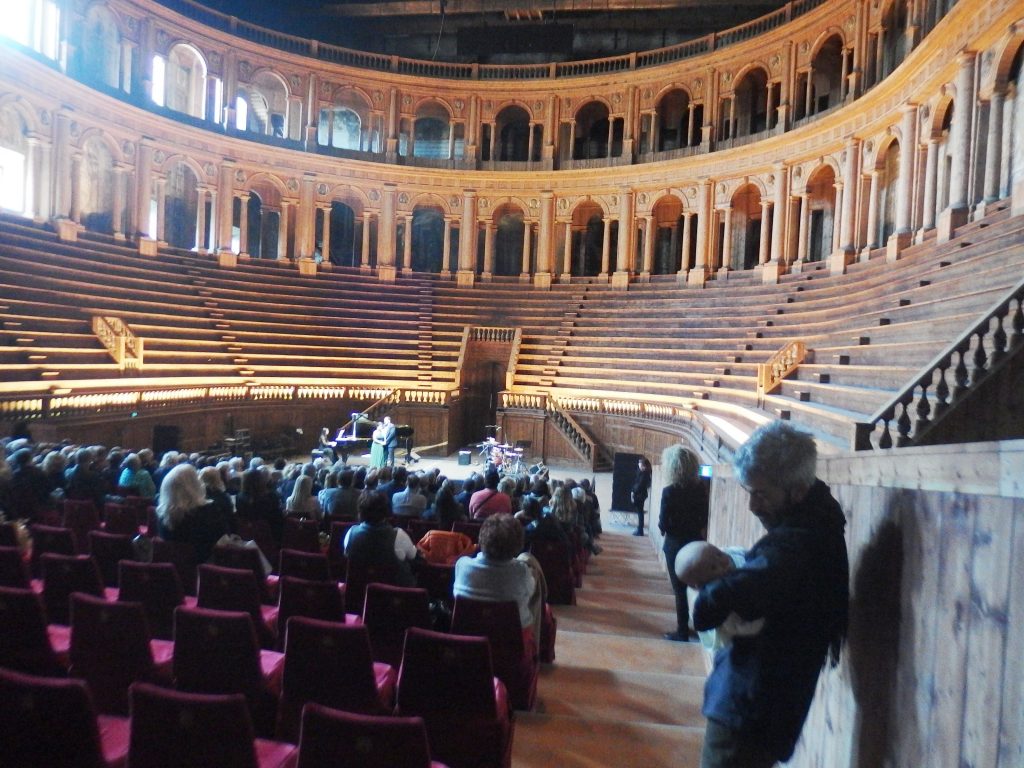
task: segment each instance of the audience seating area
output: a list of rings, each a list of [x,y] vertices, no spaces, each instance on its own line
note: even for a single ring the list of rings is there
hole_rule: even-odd
[[[777,285],[763,285],[755,271],[721,273],[702,290],[689,289],[666,277],[619,290],[590,278],[539,290],[503,278],[467,288],[423,274],[401,275],[396,283],[382,283],[359,270],[336,268],[307,278],[285,263],[249,260],[234,268],[220,268],[213,257],[166,250],[145,258],[124,242],[85,232],[77,242],[61,242],[47,229],[11,216],[0,217],[0,287],[6,297],[0,309],[0,360],[12,381],[80,383],[100,378],[132,377],[129,387],[188,377],[208,383],[241,383],[250,377],[294,383],[453,388],[465,326],[521,328],[522,341],[512,380],[516,391],[549,394],[566,401],[596,397],[691,402],[748,425],[775,416],[798,421],[828,445],[849,448],[854,426],[892,398],[910,378],[1017,281],[1024,222],[1009,216],[1004,204],[942,245],[931,240],[905,249],[898,261],[888,262],[883,248],[835,276],[819,261],[782,277]],[[102,313],[119,316],[145,344],[143,369],[122,372],[91,331],[90,317]],[[759,396],[756,369],[789,341],[805,342],[810,356],[775,392]]]
[[[430,756],[449,766],[509,766],[515,709],[530,710],[535,702],[539,662],[554,660],[554,623],[548,611],[541,639],[520,630],[516,605],[452,599],[450,565],[433,565],[447,572],[444,602],[453,607],[451,633],[431,631],[436,624],[429,589],[395,587],[368,579],[361,614],[345,614],[346,584],[333,580],[327,554],[282,549],[278,562],[313,578],[255,572],[253,562],[231,560],[227,547],[216,547],[212,563],[198,565],[198,596],[186,595],[179,563],[134,561],[132,548],[114,563],[101,563],[97,553],[73,554],[76,532],[66,528],[35,525],[39,545],[31,553],[18,546],[0,546],[0,688],[34,685],[77,702],[81,743],[97,735],[101,757],[93,761],[97,746],[82,746],[83,765],[123,765],[126,752],[133,766],[159,765],[158,752],[138,741],[153,728],[155,713],[190,712],[216,723],[232,711],[232,729],[223,737],[242,749],[231,765],[281,765],[304,749],[325,760],[343,744],[331,729],[365,727],[375,740],[391,726],[375,718],[396,716],[397,738],[430,744]],[[206,765],[219,748],[198,722],[197,731],[159,738],[195,740],[196,754],[174,765]],[[30,740],[14,739],[14,765],[49,755]],[[97,527],[84,532],[88,540],[130,539],[129,534],[105,534],[99,514],[92,517]],[[307,738],[304,710],[310,701],[316,704]],[[29,566],[34,558],[41,566],[41,579],[33,579]],[[411,750],[408,765],[419,765],[422,749]],[[111,569],[118,580],[104,587],[103,574]],[[178,746],[165,745],[166,754],[177,754]],[[277,603],[267,604],[272,589]],[[138,525],[134,534],[150,533]]]

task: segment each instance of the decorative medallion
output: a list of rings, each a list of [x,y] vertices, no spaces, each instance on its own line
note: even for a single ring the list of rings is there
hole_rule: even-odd
[[[126,27],[128,31],[133,33],[137,31],[138,27],[138,20],[131,16],[126,16],[125,21]]]
[[[490,200],[486,198],[483,198],[478,201],[478,208],[489,209],[490,205]]]
[[[409,107],[412,103],[412,96],[407,94],[403,96],[402,102],[403,106]]]
[[[621,93],[615,93],[612,98],[613,103],[617,104],[621,103],[622,99],[622,97]]]
[[[80,128],[76,121],[72,121],[69,126],[69,133],[72,138],[78,138],[80,134]]]
[[[778,54],[774,54],[770,60],[770,65],[773,70],[779,67],[781,62],[781,58]]]
[[[560,198],[558,202],[558,208],[563,211],[567,210],[569,206],[569,201],[565,198]]]
[[[796,166],[793,170],[793,178],[802,178],[802,166]]]
[[[122,153],[124,157],[129,158],[134,157],[135,150],[135,146],[133,142],[125,140],[122,145]]]
[[[611,206],[618,206],[619,202],[618,200],[618,196],[612,196],[609,201]]]
[[[166,159],[166,153],[162,150],[155,150],[153,158],[155,163],[159,165],[164,163]]]
[[[51,116],[49,111],[42,108],[39,112],[39,120],[41,124],[46,126],[50,125],[51,120]]]
[[[492,102],[488,100],[484,102],[484,109],[488,111],[488,112],[492,110],[493,106]]]
[[[241,169],[237,169],[235,173],[235,181],[239,183],[244,183],[246,179],[246,173]]]
[[[723,81],[728,84],[732,81],[733,77],[732,73],[728,72],[723,74]]]
[[[653,97],[653,93],[651,89],[649,88],[644,90],[643,97],[645,100],[649,100]]]
[[[648,201],[648,195],[645,193],[641,193],[638,197],[638,203],[642,205],[646,205]]]
[[[377,189],[373,189],[369,191],[368,196],[369,199],[374,202],[378,202],[380,199],[380,193]]]
[[[535,198],[531,198],[529,205],[529,207],[535,209],[539,207],[539,201]]]
[[[333,83],[327,82],[326,81],[321,83],[320,92],[322,98],[326,99],[330,98],[334,87]]]
[[[243,60],[238,62],[238,73],[240,78],[244,81],[248,81],[252,73],[252,67],[248,62]]]
[[[455,195],[451,195],[448,201],[450,208],[456,208],[460,207],[461,201],[459,197]]]
[[[454,105],[456,110],[461,112],[465,106],[465,102],[461,99],[456,99]]]
[[[399,204],[403,205],[407,205],[409,202],[409,197],[408,193],[403,192],[399,194],[398,200]]]
[[[216,71],[220,71],[222,67],[222,55],[218,52],[212,52],[208,54],[208,59],[210,63],[210,69]]]
[[[382,91],[378,90],[379,91],[375,91],[373,97],[375,102],[379,104],[383,101],[383,95]]]
[[[317,187],[317,194],[322,195],[327,195],[329,187],[326,183],[320,183]]]
[[[160,50],[165,50],[171,41],[170,35],[165,30],[159,30],[156,37],[157,47]]]
[[[853,31],[855,24],[855,17],[852,15],[848,16],[843,25],[846,30]]]
[[[725,195],[727,192],[727,184],[723,183],[719,185],[718,192],[719,195]]]
[[[287,187],[290,191],[294,192],[298,191],[299,187],[299,182],[294,178],[292,178],[287,181]]]
[[[693,187],[688,187],[684,193],[687,198],[692,199],[696,197],[696,189]]]
[[[216,166],[212,163],[207,162],[203,167],[203,170],[206,176],[211,177],[215,177],[217,171]]]
[[[873,141],[867,141],[864,146],[865,154],[866,155],[870,154],[873,150]]]
[[[537,113],[544,113],[544,101],[539,100],[534,103],[534,111]]]
[[[299,90],[301,86],[301,78],[297,75],[293,75],[289,78],[289,82],[293,91],[294,92]]]
[[[800,48],[801,53],[806,53],[809,49],[809,42],[805,40],[801,43]]]

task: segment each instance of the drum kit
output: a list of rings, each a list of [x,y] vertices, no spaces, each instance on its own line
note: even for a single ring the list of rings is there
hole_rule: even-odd
[[[524,448],[516,447],[506,443],[498,443],[497,438],[489,437],[483,442],[478,444],[480,463],[484,465],[486,469],[494,468],[503,474],[518,474],[523,472],[525,465],[523,458]]]

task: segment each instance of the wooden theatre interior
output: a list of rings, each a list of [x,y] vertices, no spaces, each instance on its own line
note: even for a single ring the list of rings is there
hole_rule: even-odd
[[[662,48],[578,61],[513,64],[434,61],[348,49],[264,29],[185,0],[14,0],[0,42],[0,422],[28,421],[37,439],[149,446],[171,434],[182,450],[199,451],[239,436],[268,447],[340,427],[357,411],[411,425],[421,456],[449,456],[500,424],[505,441],[525,441],[529,458],[607,470],[616,451],[657,455],[681,441],[713,465],[711,540],[749,545],[760,535],[727,462],[752,429],[771,419],[787,419],[817,437],[821,473],[847,512],[852,594],[850,638],[842,664],[825,672],[793,766],[1021,766],[1024,762],[1024,409],[1021,352],[1024,327],[1024,3],[1019,0],[796,0],[748,23]]]

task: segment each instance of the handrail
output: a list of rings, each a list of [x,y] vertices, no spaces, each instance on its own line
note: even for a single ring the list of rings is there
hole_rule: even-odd
[[[586,60],[532,64],[471,64],[456,62],[437,62],[358,50],[279,32],[212,9],[194,0],[159,0],[161,5],[209,27],[224,31],[243,39],[280,50],[340,64],[378,71],[453,79],[505,80],[560,79],[641,69],[681,60],[745,41],[813,10],[825,0],[793,0],[782,7],[757,18],[725,30],[657,49]]]
[[[471,336],[472,330],[471,326],[464,326],[460,341],[459,354],[455,365],[454,384],[455,388],[461,388],[462,376],[468,350],[468,344]]]
[[[555,398],[548,397],[546,403],[546,410],[552,422],[567,439],[577,453],[587,462],[590,469],[592,469],[597,455],[596,443],[566,410],[562,409]]]
[[[854,450],[887,449],[894,445],[891,427],[894,421],[896,429],[895,447],[902,447],[915,444],[952,410],[954,406],[998,370],[1018,349],[1024,333],[1024,278],[983,314],[980,320],[962,334],[927,364],[907,386],[873,414],[868,421],[856,424],[853,443]],[[1004,329],[1004,322],[1013,305],[1010,334]],[[947,372],[953,368],[952,389],[947,379]],[[986,349],[986,344],[991,344],[991,351]]]
[[[781,349],[773,354],[766,363],[757,365],[757,386],[758,394],[762,395],[772,392],[780,386],[783,380],[803,362],[806,357],[807,349],[803,341],[790,341]]]
[[[510,352],[506,373],[506,388],[511,389],[513,386],[515,375],[519,359],[522,341],[522,328],[516,327]]]
[[[120,318],[109,316],[97,316],[92,317],[92,331],[107,350],[117,364],[120,370],[131,369],[141,369],[143,365],[143,340],[135,335]]]

